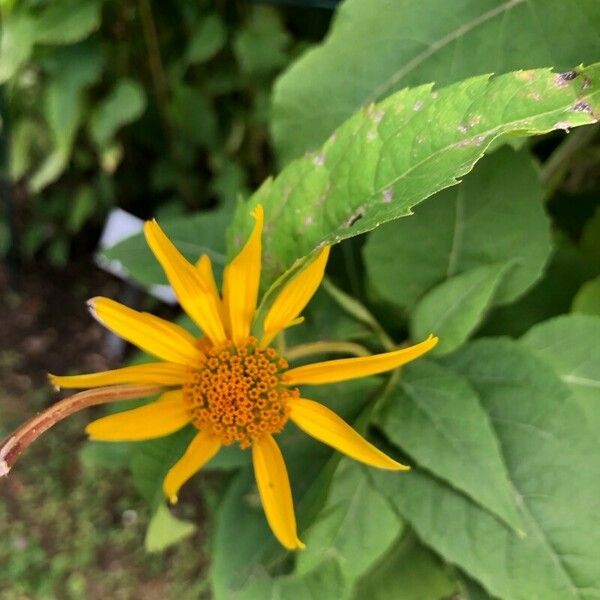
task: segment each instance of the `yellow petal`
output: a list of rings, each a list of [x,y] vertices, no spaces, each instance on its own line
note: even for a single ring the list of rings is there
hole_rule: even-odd
[[[93,421],[85,429],[91,439],[103,441],[137,441],[166,436],[182,428],[190,422],[191,415],[188,403],[184,399],[181,389],[163,393],[159,400],[137,408],[107,416]]]
[[[215,345],[227,340],[220,314],[220,307],[209,285],[204,280],[198,269],[188,262],[167,237],[155,221],[145,222],[144,231],[147,241],[155,256],[162,266],[169,281],[175,292],[182,307]]]
[[[261,240],[264,218],[264,212],[261,205],[257,205],[252,215],[255,219],[255,224],[252,232],[244,247],[225,269],[223,283],[223,302],[226,316],[229,323],[232,338],[235,343],[240,343],[249,337],[252,323],[256,309],[260,278],[262,245]]]
[[[221,299],[214,275],[210,258],[207,254],[203,254],[196,263],[196,268],[204,283],[209,294],[213,297],[216,307],[217,305],[222,324],[227,325],[227,321],[224,315],[223,303]]]
[[[314,261],[288,282],[272,304],[265,318],[264,325],[264,335],[261,343],[263,347],[268,345],[275,336],[283,329],[291,325],[308,303],[318,288],[323,278],[330,250],[329,246],[325,246]]]
[[[168,472],[163,483],[163,491],[172,504],[177,502],[177,495],[181,487],[217,453],[221,446],[220,441],[210,433],[204,432],[199,432],[193,439],[182,457]]]
[[[297,538],[296,523],[291,490],[285,464],[280,449],[271,435],[266,434],[258,441],[254,443],[252,449],[254,469],[259,492],[267,520],[274,534],[283,546],[290,550],[303,548],[304,544]]]
[[[134,344],[139,348],[157,357],[167,361],[196,367],[203,355],[195,345],[195,338],[181,327],[148,313],[139,312],[107,298],[97,297],[88,301],[88,306],[93,316],[103,325],[118,335]]]
[[[356,460],[375,467],[392,470],[408,470],[409,467],[401,464],[389,457],[367,441],[335,413],[320,403],[305,399],[295,399],[289,403],[290,409],[290,419],[304,431],[316,439],[334,448]]]
[[[95,373],[70,376],[60,376],[49,374],[50,381],[57,388],[89,388],[126,383],[141,384],[147,383],[168,386],[183,384],[189,377],[190,369],[182,364],[163,362],[149,363]]]
[[[419,357],[434,347],[438,341],[437,337],[431,336],[426,340],[408,348],[371,356],[327,361],[303,366],[289,370],[284,375],[284,380],[288,385],[307,384],[318,384],[338,382],[373,375],[394,369]]]

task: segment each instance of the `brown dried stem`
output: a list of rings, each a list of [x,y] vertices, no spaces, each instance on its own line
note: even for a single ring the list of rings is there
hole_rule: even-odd
[[[70,415],[92,406],[123,400],[127,400],[149,396],[161,391],[162,387],[151,385],[115,385],[84,391],[73,395],[58,402],[30,419],[6,437],[0,444],[0,477],[7,475],[24,450],[47,430]]]

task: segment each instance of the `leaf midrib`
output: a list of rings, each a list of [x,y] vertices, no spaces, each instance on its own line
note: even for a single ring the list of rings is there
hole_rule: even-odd
[[[364,104],[375,101],[383,96],[400,81],[407,75],[440,50],[469,32],[486,23],[501,13],[506,12],[525,2],[527,0],[509,0],[504,4],[496,7],[490,10],[469,22],[464,23],[454,30],[442,37],[429,44],[426,50],[418,54],[406,63],[372,91],[370,95],[366,97]]]

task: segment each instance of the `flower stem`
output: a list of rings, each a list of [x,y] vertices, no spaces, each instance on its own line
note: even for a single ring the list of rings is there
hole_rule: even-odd
[[[70,415],[92,406],[123,400],[127,400],[149,396],[158,392],[163,388],[153,385],[116,385],[83,391],[75,394],[58,402],[30,419],[6,437],[0,444],[0,477],[7,475],[24,450],[47,430]]]
[[[288,349],[285,354],[287,360],[293,360],[319,354],[336,353],[349,354],[355,356],[367,356],[371,354],[365,347],[359,344],[351,342],[321,341],[311,343],[301,344]]]

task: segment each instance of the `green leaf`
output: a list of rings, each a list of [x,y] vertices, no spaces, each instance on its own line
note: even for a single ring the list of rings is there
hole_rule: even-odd
[[[47,89],[44,107],[44,113],[53,141],[53,150],[32,177],[29,183],[32,190],[37,193],[60,176],[68,164],[76,134],[82,121],[84,96],[85,89],[99,78],[103,59],[100,46],[91,42],[67,47],[59,51],[54,52],[48,69],[52,77]]]
[[[212,148],[216,143],[218,131],[215,110],[209,103],[203,90],[181,83],[175,87],[171,104],[169,108],[172,120],[177,129],[177,136],[182,140],[201,147]]]
[[[87,220],[93,215],[96,208],[96,197],[93,188],[87,185],[82,185],[75,195],[73,202],[66,216],[66,226],[69,232],[74,233],[79,232]]]
[[[425,339],[431,332],[440,337],[440,341],[431,353],[439,355],[449,353],[465,342],[470,335],[482,321],[485,314],[492,304],[495,293],[506,273],[510,270],[512,263],[498,263],[474,268],[449,278],[426,293],[416,306],[411,317],[411,326],[412,338],[416,340]]]
[[[212,260],[216,272],[220,273],[225,265],[224,246],[224,230],[230,219],[230,213],[226,210],[198,213],[192,216],[179,217],[168,220],[161,220],[160,223],[171,240],[190,261],[195,262],[204,253],[208,254]],[[127,239],[106,250],[102,254],[103,259],[119,261],[131,277],[143,285],[150,285],[158,283],[166,283],[166,279],[160,266],[152,254],[142,234],[138,234]]]
[[[197,64],[205,62],[211,59],[219,52],[226,42],[226,30],[222,20],[217,13],[213,13],[206,16],[197,29],[192,35],[189,41],[185,56],[186,64]]]
[[[39,149],[39,145],[40,139],[44,139],[45,133],[45,128],[38,122],[32,119],[22,118],[13,125],[10,138],[10,176],[12,181],[17,181],[26,175],[31,169],[34,163],[35,151]]]
[[[338,562],[345,584],[352,584],[375,564],[377,560],[389,550],[403,528],[403,522],[389,505],[387,501],[373,485],[366,473],[364,467],[349,461],[344,461],[338,469],[333,479],[327,501],[317,518],[304,537],[306,548],[299,554],[297,562],[297,573],[301,575],[308,573],[332,557]]]
[[[417,540],[414,534],[403,534],[393,548],[377,566],[365,577],[359,581],[352,600],[440,600],[444,598],[453,598],[457,585],[438,558]]]
[[[574,79],[556,74],[547,69],[473,78],[434,92],[429,85],[398,92],[379,104],[367,106],[342,125],[317,153],[290,163],[275,180],[269,178],[252,197],[250,205],[240,204],[231,232],[230,249],[232,254],[246,239],[250,226],[249,209],[260,202],[264,205],[266,236],[263,256],[267,283],[323,243],[334,243],[372,229],[383,223],[409,214],[412,207],[436,192],[456,184],[471,169],[491,144],[510,135],[530,135],[596,121],[592,113],[600,111],[600,66],[596,65],[580,71]]]
[[[514,260],[514,265],[504,277],[494,295],[494,303],[506,303],[520,296],[541,274],[550,252],[550,232],[548,219],[544,213],[541,188],[536,170],[527,152],[515,152],[508,148],[504,148],[482,160],[476,169],[466,177],[460,186],[442,192],[420,205],[411,219],[402,220],[382,226],[370,236],[364,248],[364,255],[368,275],[374,294],[400,308],[412,308],[422,296],[436,285],[453,276],[477,267]]]
[[[399,477],[387,476],[379,472],[373,474],[380,488],[415,529],[420,539],[433,548],[449,562],[454,563],[482,584],[491,595],[508,600],[552,599],[561,600],[593,598],[600,594],[600,573],[597,560],[600,532],[596,508],[600,490],[600,450],[577,404],[552,370],[519,344],[505,339],[489,339],[473,342],[451,357],[447,362],[470,380],[491,420],[498,437],[511,480],[520,502],[526,537],[520,539],[489,513],[470,501],[467,497],[418,469]]]
[[[121,79],[112,90],[95,108],[90,119],[90,134],[96,146],[102,149],[107,146],[120,128],[138,119],[146,109],[146,99],[144,91],[141,85],[133,80]]]
[[[54,44],[71,44],[83,40],[99,28],[101,21],[101,11],[102,3],[98,0],[59,0],[47,4],[45,9],[37,20],[35,36],[37,43]]]
[[[155,508],[165,500],[164,494],[162,490],[162,483],[169,469],[181,458],[194,435],[195,430],[190,426],[171,435],[154,440],[139,442],[132,446],[130,457],[130,467],[134,484],[142,496],[151,507]]]
[[[572,312],[584,314],[600,316],[600,277],[596,277],[596,278],[584,284],[575,297],[572,306]]]
[[[600,11],[596,3],[585,0],[456,0],[450,3],[445,0],[394,0],[348,0],[341,5],[330,33],[323,44],[305,54],[276,83],[274,98],[273,134],[280,159],[285,162],[319,146],[335,128],[362,106],[378,100],[400,89],[433,81],[445,85],[479,74],[553,65],[565,71],[578,63],[596,61],[600,52]]]
[[[287,61],[286,49],[289,42],[289,37],[282,24],[280,16],[274,9],[264,6],[259,6],[254,8],[248,20],[238,32],[234,40],[234,53],[243,73],[255,76],[267,75],[285,65]]]
[[[181,520],[173,516],[165,504],[161,502],[156,509],[152,517],[147,530],[145,538],[145,547],[148,552],[160,552],[193,534],[196,530],[196,525],[190,522]]]
[[[428,470],[471,497],[475,502],[496,515],[516,531],[523,529],[523,523],[495,431],[474,390],[467,379],[447,368],[424,359],[406,366],[398,387],[390,394],[377,417],[377,422],[388,438],[415,460],[420,467]]]
[[[12,11],[2,15],[2,26],[0,29],[0,84],[4,83],[16,74],[19,68],[29,60],[33,49],[35,38],[35,29],[36,25],[34,19],[23,11]]]
[[[591,218],[586,223],[582,232],[580,243],[580,247],[582,252],[596,268],[596,274],[600,274],[600,206]]]
[[[509,335],[517,337],[522,335],[535,324],[560,314],[569,312],[573,298],[583,283],[593,275],[588,264],[579,251],[570,241],[558,239],[554,250],[546,269],[541,278],[531,289],[514,303],[497,307],[492,311],[479,331],[479,335],[491,336],[496,335]]]
[[[569,388],[573,397],[583,410],[597,435],[600,427],[600,317],[587,315],[565,315],[536,325],[521,338],[520,342],[551,366]]]

